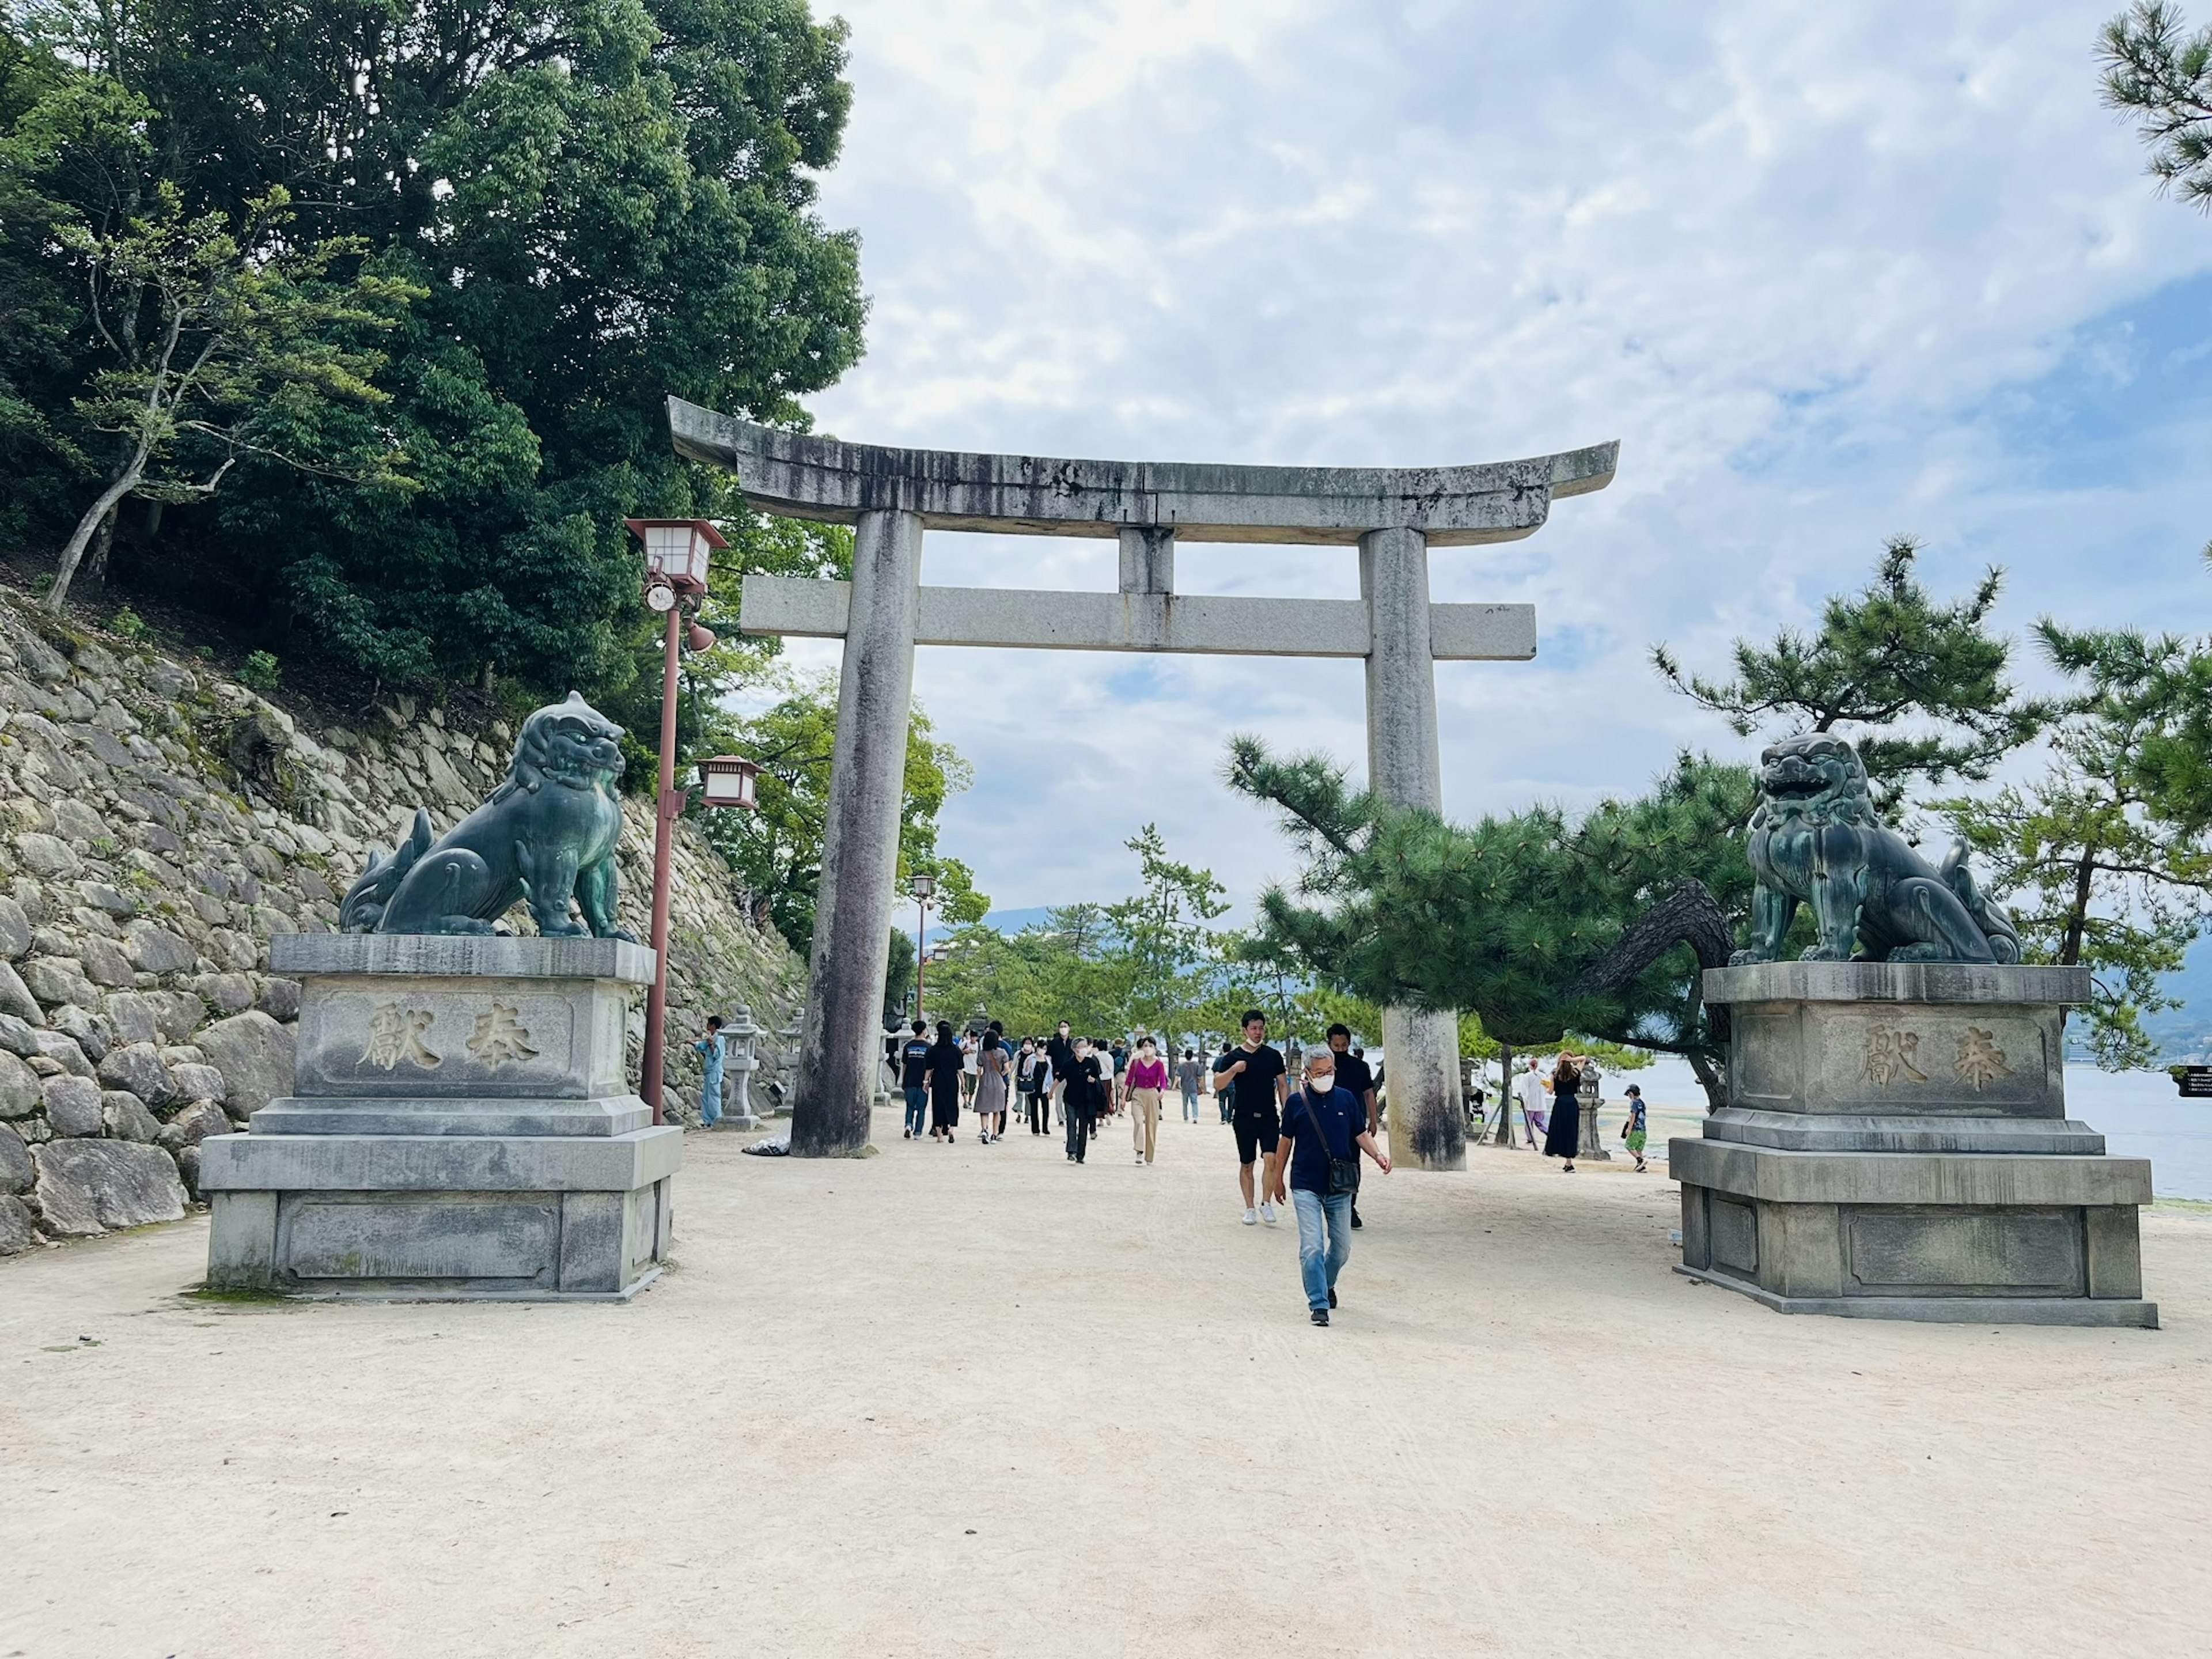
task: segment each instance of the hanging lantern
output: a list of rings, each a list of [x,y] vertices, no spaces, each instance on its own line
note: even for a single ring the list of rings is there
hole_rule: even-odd
[[[703,786],[703,800],[708,806],[757,810],[757,778],[759,769],[756,763],[738,756],[722,756],[702,760],[699,763]]]

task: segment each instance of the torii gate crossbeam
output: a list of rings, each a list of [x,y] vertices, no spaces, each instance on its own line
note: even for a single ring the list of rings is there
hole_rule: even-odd
[[[1426,549],[1516,539],[1541,527],[1553,500],[1603,489],[1614,476],[1617,443],[1522,460],[1437,469],[1304,468],[1087,461],[872,447],[764,428],[671,398],[671,432],[680,453],[729,469],[756,509],[856,526],[851,583],[747,576],[739,624],[746,633],[844,638],[838,720],[792,1142],[794,1155],[858,1155],[867,1145],[879,1014],[895,894],[898,819],[915,645],[947,644],[1073,649],[1354,657],[1365,659],[1370,784],[1390,801],[1442,811],[1435,659],[1528,660],[1536,653],[1533,606],[1431,604]],[[1121,591],[1108,594],[925,587],[919,583],[922,532],[928,528],[1117,538]],[[1383,1015],[1393,1160],[1430,1169],[1465,1166],[1455,1021],[1448,1015],[1389,1007]],[[1178,534],[1195,541],[1358,545],[1361,598],[1354,602],[1176,595],[1173,548]]]

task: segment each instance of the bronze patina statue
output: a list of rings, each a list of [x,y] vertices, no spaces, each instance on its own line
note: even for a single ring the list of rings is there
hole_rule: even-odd
[[[410,934],[483,934],[518,900],[526,901],[543,935],[635,938],[617,925],[617,853],[623,821],[617,788],[623,763],[618,728],[572,692],[566,702],[538,709],[525,720],[506,781],[443,838],[434,838],[428,811],[418,808],[411,836],[390,855],[375,860],[346,895],[339,914],[342,932]],[[572,897],[583,921],[570,917]]]
[[[1940,867],[1932,866],[1902,837],[1880,823],[1871,805],[1865,768],[1850,744],[1829,734],[1814,732],[1771,744],[1761,755],[1761,799],[1750,822],[1748,857],[1755,875],[1749,946],[1731,957],[1737,963],[1778,960],[1800,903],[1812,907],[1819,937],[1803,959],[1889,961],[2020,962],[2020,940],[2008,915],[1978,890],[1966,862],[1966,844],[1955,842]]]

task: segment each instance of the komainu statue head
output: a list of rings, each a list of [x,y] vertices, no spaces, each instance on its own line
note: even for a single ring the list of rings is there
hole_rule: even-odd
[[[1829,733],[1817,732],[1783,739],[1769,745],[1761,755],[1760,775],[1761,799],[1752,821],[1753,828],[1793,817],[1815,827],[1832,823],[1878,827],[1865,767],[1850,744]]]
[[[508,773],[507,786],[534,794],[549,781],[573,787],[595,787],[611,794],[625,765],[620,742],[625,732],[572,691],[566,702],[538,708],[524,720]]]
[[[1965,842],[1954,842],[1940,866],[1931,866],[1911,844],[1881,823],[1871,802],[1867,771],[1851,744],[1830,733],[1816,732],[1771,744],[1761,755],[1759,802],[1750,821],[1747,854],[1755,876],[1750,943],[1732,957],[1736,963],[1772,961],[1780,957],[1799,906],[1813,910],[1818,939],[1802,956],[1809,960],[2018,962],[2021,945],[2006,913],[1979,891],[1967,866]]]

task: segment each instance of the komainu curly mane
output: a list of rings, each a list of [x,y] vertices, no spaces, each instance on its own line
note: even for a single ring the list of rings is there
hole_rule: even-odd
[[[1932,866],[1903,838],[1881,823],[1872,806],[1864,765],[1849,743],[1825,732],[1778,741],[1761,755],[1761,799],[1750,822],[1747,852],[1755,876],[1750,944],[1731,958],[1739,963],[1777,960],[1800,903],[1814,909],[1820,938],[1802,956],[1808,960],[1950,960],[1986,963],[2020,960],[2018,935],[2006,914],[1979,892],[1966,865],[1964,842],[1955,842],[1940,867]]]
[[[345,896],[339,919],[343,931],[394,933],[484,933],[517,900],[526,900],[542,934],[632,938],[617,925],[617,859],[623,820],[617,785],[623,769],[622,731],[572,692],[566,702],[536,710],[523,724],[507,779],[473,811],[443,838],[434,838],[427,809],[418,809],[409,840],[371,866]]]

